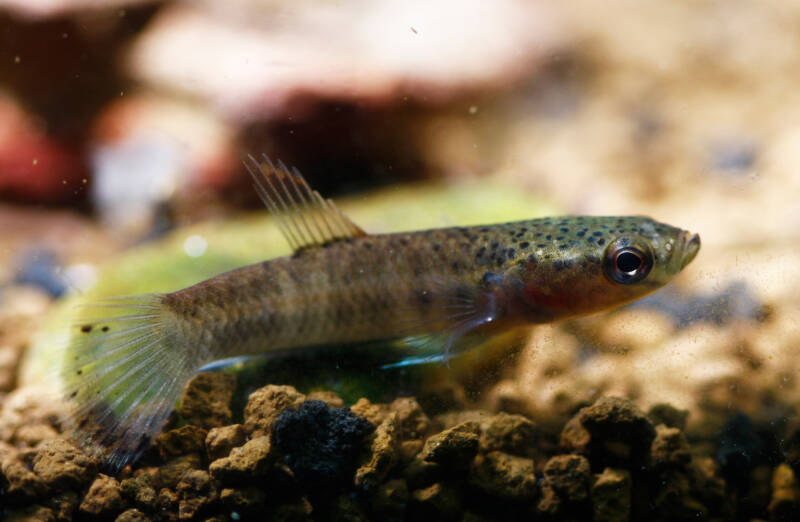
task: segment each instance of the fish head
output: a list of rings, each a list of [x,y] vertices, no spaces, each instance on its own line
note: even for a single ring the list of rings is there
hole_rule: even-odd
[[[619,217],[601,217],[575,216],[558,221],[559,231],[563,240],[523,263],[524,291],[523,300],[533,318],[540,317],[542,322],[609,309],[645,296],[668,283],[696,257],[700,247],[699,235],[641,216]]]

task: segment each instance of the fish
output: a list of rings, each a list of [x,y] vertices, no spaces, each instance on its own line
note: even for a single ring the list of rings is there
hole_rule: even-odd
[[[693,260],[701,247],[699,235],[641,216],[562,216],[480,226],[464,226],[370,235],[348,218],[333,202],[312,189],[297,169],[250,156],[245,163],[257,192],[292,249],[292,254],[232,270],[175,292],[104,299],[82,308],[72,329],[59,372],[74,440],[115,471],[134,461],[146,450],[165,424],[186,382],[202,367],[220,359],[332,345],[401,341],[419,349],[420,353],[387,366],[401,366],[449,360],[475,345],[466,341],[476,335],[491,336],[519,326],[545,323],[606,310],[633,301],[665,285]]]

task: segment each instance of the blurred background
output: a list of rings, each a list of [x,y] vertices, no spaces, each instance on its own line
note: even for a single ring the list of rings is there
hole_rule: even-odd
[[[286,251],[276,234],[263,238],[250,213],[262,215],[241,161],[248,154],[264,153],[298,167],[322,194],[338,198],[366,230],[378,232],[531,217],[549,213],[642,214],[701,234],[701,253],[673,286],[621,311],[536,329],[513,368],[482,391],[482,405],[537,417],[567,413],[601,395],[624,395],[645,408],[664,402],[689,411],[689,439],[721,432],[735,413],[775,432],[773,446],[790,441],[800,389],[800,247],[800,4],[776,0],[642,2],[637,0],[551,2],[527,0],[477,1],[303,1],[0,0],[0,324],[0,391],[9,392],[38,372],[20,373],[24,352],[35,353],[30,333],[41,326],[54,300],[64,294],[88,292],[105,279],[108,293],[175,288],[224,268]]]

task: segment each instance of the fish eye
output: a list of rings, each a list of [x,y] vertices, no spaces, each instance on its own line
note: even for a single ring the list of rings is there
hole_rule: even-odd
[[[630,284],[640,281],[646,277],[652,268],[652,256],[649,251],[631,246],[629,240],[625,239],[620,239],[611,244],[606,252],[605,261],[604,265],[606,274],[614,281],[621,284]]]

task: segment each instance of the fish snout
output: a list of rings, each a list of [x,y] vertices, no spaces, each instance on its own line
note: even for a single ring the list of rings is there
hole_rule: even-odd
[[[695,233],[694,234],[687,231],[682,234],[680,241],[679,252],[681,261],[678,269],[682,269],[688,265],[696,256],[700,249],[701,243],[699,235]]]

